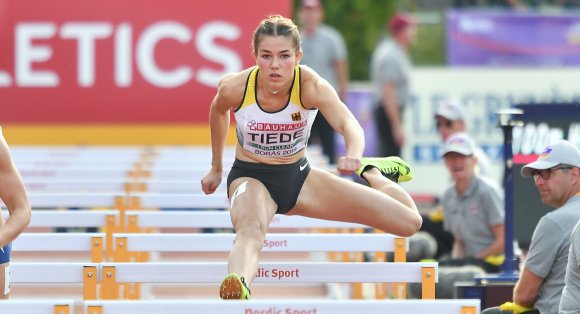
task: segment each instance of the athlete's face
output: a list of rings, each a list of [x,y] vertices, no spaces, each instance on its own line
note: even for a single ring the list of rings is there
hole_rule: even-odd
[[[257,48],[256,61],[260,69],[260,76],[265,79],[273,90],[280,89],[293,79],[294,71],[295,66],[298,64],[303,52],[297,52],[290,37],[280,36],[262,36]]]

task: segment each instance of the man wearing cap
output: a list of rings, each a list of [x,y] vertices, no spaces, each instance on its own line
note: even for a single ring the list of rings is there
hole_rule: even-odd
[[[440,261],[441,265],[474,265],[482,267],[486,272],[498,272],[503,261],[504,245],[504,206],[502,193],[498,185],[486,178],[475,173],[477,158],[474,154],[474,145],[472,139],[465,133],[455,133],[446,140],[443,152],[443,159],[454,182],[443,194],[441,200],[445,217],[443,224],[445,230],[452,233],[454,238],[451,260],[445,261]]]
[[[323,23],[324,17],[324,9],[320,0],[302,0],[300,11],[300,21],[301,45],[303,53],[300,63],[308,66],[312,68],[332,85],[337,92],[340,98],[345,102],[348,77],[347,49],[342,35],[335,29]],[[335,131],[320,113],[316,118],[313,125],[310,140],[318,139],[322,147],[323,153],[328,159],[331,164],[335,164],[336,154]]]
[[[383,40],[377,47],[373,53],[370,67],[371,79],[375,86],[375,121],[379,139],[378,148],[378,156],[400,156],[405,137],[402,122],[403,112],[410,99],[410,75],[412,64],[409,55],[409,49],[415,38],[416,22],[407,15],[399,13],[390,20],[388,28],[392,38]]]
[[[434,116],[437,131],[440,135],[443,143],[453,134],[461,132],[466,132],[467,127],[465,122],[466,118],[465,112],[461,103],[454,99],[448,98],[438,104]],[[443,224],[444,216],[441,206],[437,206],[428,216],[424,217],[421,231],[430,234],[437,245],[436,253],[435,257],[438,258],[448,256],[451,252],[454,242],[453,235],[443,229]],[[473,143],[474,150],[473,155],[477,158],[477,163],[475,167],[476,174],[490,178],[494,178],[493,169],[490,159],[484,151],[477,145]]]
[[[434,116],[437,130],[440,135],[443,142],[451,135],[458,132],[466,132],[467,127],[465,121],[466,117],[465,112],[461,104],[456,99],[447,99],[439,103]],[[479,174],[490,178],[494,178],[492,165],[490,159],[484,151],[479,146],[475,145],[474,148],[475,149],[474,154],[477,158],[478,161],[477,166],[477,170]]]
[[[523,270],[514,289],[512,302],[507,302],[498,307],[487,309],[481,313],[526,313],[557,314],[561,296],[564,288],[566,267],[570,248],[570,237],[573,229],[580,219],[580,151],[568,141],[562,140],[548,146],[535,162],[525,165],[521,172],[524,177],[532,177],[544,204],[557,208],[542,217],[535,228]],[[578,300],[578,291],[569,291],[576,294],[571,296],[573,300]],[[563,313],[579,313],[575,311]]]

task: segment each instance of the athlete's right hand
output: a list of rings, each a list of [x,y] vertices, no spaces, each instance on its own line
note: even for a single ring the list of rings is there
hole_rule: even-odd
[[[208,173],[201,181],[202,189],[205,194],[210,194],[214,193],[220,184],[222,180],[222,171],[217,169],[213,166]]]

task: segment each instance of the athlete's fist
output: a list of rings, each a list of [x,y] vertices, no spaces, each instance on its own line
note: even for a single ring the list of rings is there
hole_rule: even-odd
[[[353,173],[358,170],[361,166],[361,162],[359,158],[347,156],[345,157],[341,157],[338,159],[337,166],[337,171],[342,175],[349,175]]]
[[[210,194],[214,193],[220,184],[222,179],[222,171],[220,171],[214,167],[212,167],[208,173],[201,181],[202,189],[205,194]]]

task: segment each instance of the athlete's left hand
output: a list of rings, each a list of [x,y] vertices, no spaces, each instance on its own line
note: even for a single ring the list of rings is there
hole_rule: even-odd
[[[339,157],[337,164],[337,169],[340,175],[349,175],[353,173],[358,170],[361,166],[361,163],[360,158],[359,158],[347,156],[343,157]]]

